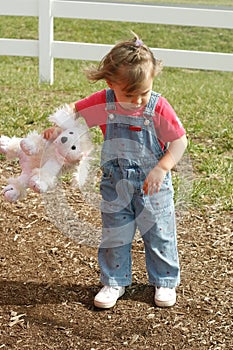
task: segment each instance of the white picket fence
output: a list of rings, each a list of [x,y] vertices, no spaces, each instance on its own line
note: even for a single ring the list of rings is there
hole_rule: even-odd
[[[55,0],[0,0],[0,15],[21,16],[35,16],[39,17],[39,40],[29,40],[0,38],[0,55],[13,56],[26,56],[39,57],[39,81],[44,82],[53,83],[54,68],[53,64],[54,58],[88,60],[99,60],[111,49],[112,45],[75,42],[53,41],[54,31],[53,21],[55,17],[119,21],[146,23],[208,27],[233,29],[233,9],[221,8],[207,8],[153,5],[143,4],[83,1]],[[153,54],[163,60],[165,66],[226,71],[233,71],[233,54],[210,52],[152,48]]]

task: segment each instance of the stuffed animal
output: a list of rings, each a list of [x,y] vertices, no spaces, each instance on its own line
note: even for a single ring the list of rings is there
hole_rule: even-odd
[[[60,175],[66,172],[74,169],[78,164],[78,172],[82,175],[78,177],[81,185],[84,183],[88,172],[88,156],[93,148],[87,126],[78,118],[75,119],[74,111],[67,105],[62,108],[57,110],[54,114],[49,117],[49,120],[59,127],[60,133],[54,140],[45,140],[42,135],[35,131],[31,132],[27,137],[23,138],[14,137],[10,138],[4,135],[0,137],[0,153],[5,154],[8,159],[18,158],[21,169],[21,174],[17,177],[8,179],[8,185],[4,188],[2,192],[6,200],[10,202],[14,202],[25,197],[27,192],[28,187],[38,193],[43,193],[53,189],[56,185]]]

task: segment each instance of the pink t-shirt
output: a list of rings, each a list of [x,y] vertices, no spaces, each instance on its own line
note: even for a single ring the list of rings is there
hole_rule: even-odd
[[[168,142],[171,142],[179,138],[185,134],[185,130],[176,114],[174,110],[168,102],[164,97],[160,96],[157,103],[155,110],[155,116],[153,117],[156,133],[161,145],[163,145]],[[93,94],[83,99],[76,102],[75,105],[76,109],[85,120],[88,126],[91,127],[99,125],[104,135],[105,134],[106,128],[106,121],[108,116],[108,112],[106,110],[106,88]],[[118,114],[123,114],[129,115],[129,111],[127,111],[120,106],[119,103],[116,103],[117,110],[115,112]],[[130,111],[130,116],[136,117],[138,116],[142,116],[143,112],[143,109],[144,108]]]

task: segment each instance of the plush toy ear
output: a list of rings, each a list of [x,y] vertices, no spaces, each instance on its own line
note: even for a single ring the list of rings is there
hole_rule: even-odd
[[[49,121],[56,124],[58,126],[64,130],[71,128],[77,127],[77,120],[75,120],[75,113],[73,109],[68,105],[65,105],[65,106],[56,110],[56,112],[48,117]]]

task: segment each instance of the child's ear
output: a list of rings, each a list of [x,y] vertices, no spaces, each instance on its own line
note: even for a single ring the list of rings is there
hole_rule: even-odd
[[[106,82],[108,86],[108,87],[112,89],[113,87],[112,81],[111,83],[109,80],[106,80]]]

